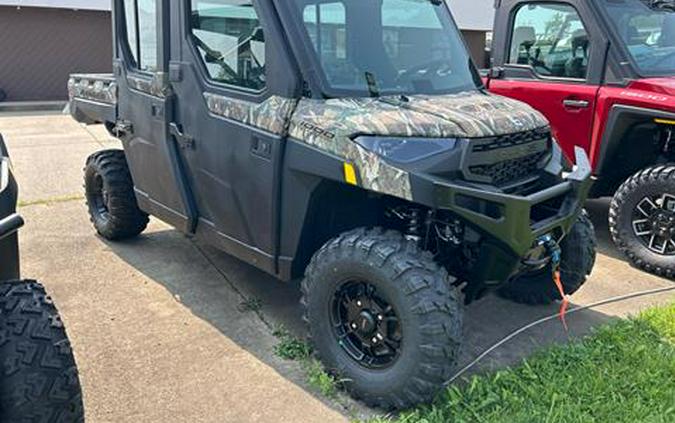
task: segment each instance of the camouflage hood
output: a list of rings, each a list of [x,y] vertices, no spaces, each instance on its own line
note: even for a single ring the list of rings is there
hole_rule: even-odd
[[[404,98],[395,97],[323,100],[302,100],[295,112],[292,124],[292,129],[298,125],[302,127],[312,126],[337,136],[370,135],[439,138],[481,138],[527,131],[549,125],[547,120],[538,112],[524,103],[503,97],[474,91],[452,95],[434,96],[421,95]]]
[[[547,126],[548,122],[540,113],[524,103],[506,98],[475,91],[455,95],[367,98],[320,100],[302,99],[297,105],[290,122],[289,136],[336,155],[354,164],[358,169],[362,185],[368,189],[406,199],[412,198],[409,174],[352,141],[353,136],[362,135],[431,138],[482,138],[528,131]]]

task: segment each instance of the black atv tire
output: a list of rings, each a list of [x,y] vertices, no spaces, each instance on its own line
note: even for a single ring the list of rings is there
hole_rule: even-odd
[[[582,287],[591,273],[595,264],[597,242],[594,227],[585,210],[572,227],[567,235],[560,244],[562,254],[561,259],[561,281],[566,295],[572,295]],[[532,305],[545,305],[562,299],[559,291],[554,282],[550,265],[544,269],[540,271],[520,276],[508,282],[498,290],[498,294],[502,297],[518,303]]]
[[[149,216],[139,209],[135,195],[133,182],[123,150],[105,150],[93,154],[87,160],[84,172],[86,199],[91,221],[99,234],[104,238],[112,241],[133,238],[145,230],[149,222]]]
[[[344,234],[329,242],[316,253],[309,266],[302,284],[302,304],[304,308],[304,319],[309,327],[310,337],[317,355],[329,372],[335,376],[352,396],[363,401],[370,406],[388,409],[404,409],[419,403],[431,401],[450,377],[456,363],[462,337],[463,300],[453,278],[433,260],[432,255],[419,249],[413,241],[408,241],[399,233],[392,231],[358,229]],[[338,293],[350,288],[351,284],[362,286],[364,291],[376,294],[379,309],[385,308],[384,304],[391,305],[400,333],[398,354],[386,367],[374,368],[358,362],[345,346],[359,344],[346,337],[340,342],[335,317],[347,295],[338,297]],[[370,312],[374,313],[373,301]],[[352,331],[351,337],[359,331]]]
[[[84,422],[84,417],[81,388],[76,364],[66,332],[57,310],[41,284],[34,281],[17,281],[0,283],[0,361],[2,370],[0,374],[0,422]]]
[[[653,209],[652,212],[661,212],[666,221],[664,226],[670,228],[669,238],[675,242],[675,211],[667,209],[675,200],[675,164],[665,164],[644,169],[633,176],[624,183],[616,193],[611,203],[609,215],[609,225],[611,234],[615,244],[628,258],[632,264],[638,268],[657,275],[671,278],[675,277],[675,244],[664,241],[667,250],[661,253],[653,249],[653,240],[641,239],[634,224],[638,221],[642,202],[650,198],[655,198],[667,195],[673,198],[668,201],[662,200],[666,204]],[[655,219],[656,215],[648,217],[645,214],[645,220]],[[650,230],[655,231],[653,225]]]

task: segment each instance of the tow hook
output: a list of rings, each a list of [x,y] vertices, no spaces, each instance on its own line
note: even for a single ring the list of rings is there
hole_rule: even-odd
[[[562,251],[559,245],[555,240],[552,235],[548,234],[539,238],[538,243],[539,246],[543,246],[546,250],[547,254],[550,258],[553,272],[559,271],[561,262]]]
[[[539,240],[540,245],[546,249],[551,259],[552,275],[553,281],[561,297],[561,305],[559,315],[561,321],[566,331],[568,331],[568,326],[566,322],[566,315],[569,304],[569,298],[565,292],[561,277],[561,273],[560,269],[562,257],[562,251],[560,246],[550,234],[542,236]]]

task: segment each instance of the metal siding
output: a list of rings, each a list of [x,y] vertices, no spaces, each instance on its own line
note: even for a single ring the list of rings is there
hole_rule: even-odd
[[[40,7],[60,8],[89,10],[105,10],[110,11],[111,5],[111,0],[0,0],[0,6]]]
[[[68,74],[76,72],[112,72],[112,41],[110,12],[82,11],[42,8],[19,8],[8,6],[0,6],[0,88],[8,94],[6,101],[32,101],[63,100],[67,99],[67,86]]]

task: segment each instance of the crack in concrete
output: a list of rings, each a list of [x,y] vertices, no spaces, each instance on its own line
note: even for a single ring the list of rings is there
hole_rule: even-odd
[[[190,241],[199,254],[203,256],[204,258],[212,267],[225,281],[236,294],[245,302],[251,300],[251,298],[248,298],[235,284],[231,282],[229,278],[225,272],[219,268],[216,264],[209,256],[195,241]],[[273,325],[269,322],[266,319],[260,310],[251,309],[261,321],[270,331],[274,331]]]
[[[73,195],[61,196],[57,196],[44,199],[28,200],[20,200],[17,205],[18,208],[26,208],[39,205],[50,205],[66,203],[77,201],[83,201],[85,197],[80,194],[71,194]]]

